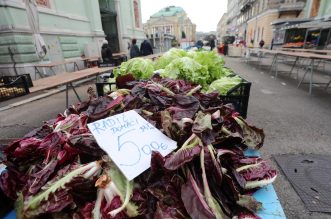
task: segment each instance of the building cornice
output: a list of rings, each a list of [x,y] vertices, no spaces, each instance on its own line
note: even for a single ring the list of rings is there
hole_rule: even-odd
[[[247,21],[247,23],[253,21],[253,20],[261,18],[261,17],[267,15],[265,14],[274,13],[278,13],[279,11],[279,9],[269,9],[265,11],[260,14],[257,15],[251,18]]]
[[[41,13],[46,14],[50,14],[56,16],[70,19],[84,22],[89,22],[89,20],[87,17],[70,14],[61,12],[57,12],[57,11],[51,8],[48,8],[38,7],[38,11]],[[7,7],[25,10],[25,5],[23,1],[7,0],[0,0],[0,7]]]
[[[104,37],[105,35],[103,31],[104,30],[99,30],[91,32],[86,32],[80,31],[82,32],[73,31],[69,29],[65,29],[47,28],[42,28],[40,31],[41,34],[52,35],[65,35],[69,36],[88,37]],[[0,27],[0,34],[5,33],[32,33],[30,29],[30,28],[23,26],[3,25],[1,26]]]

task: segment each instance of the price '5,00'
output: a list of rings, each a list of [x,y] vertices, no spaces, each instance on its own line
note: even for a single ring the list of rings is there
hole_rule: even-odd
[[[142,155],[146,155],[148,156],[154,151],[166,150],[168,147],[167,145],[163,143],[159,143],[155,141],[139,146],[134,142],[131,140],[127,140],[125,139],[130,139],[130,132],[136,131],[133,129],[131,129],[118,136],[117,141],[117,146],[118,152],[124,152],[125,154],[125,149],[129,149],[126,147],[130,147],[130,150],[134,148],[135,152],[136,155],[134,160],[127,163],[120,163],[121,166],[134,166],[138,164],[140,162]]]

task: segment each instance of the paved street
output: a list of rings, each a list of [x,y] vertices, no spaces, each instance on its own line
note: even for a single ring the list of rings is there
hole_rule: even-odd
[[[9,110],[1,111],[0,114],[0,139],[19,138],[32,129],[40,126],[42,122],[50,119],[55,118],[58,113],[63,113],[65,109],[65,92],[61,92],[51,96],[13,108]],[[88,97],[86,92],[89,85],[80,85],[76,90],[81,98],[84,99]],[[75,95],[71,89],[69,92],[69,104],[72,104],[78,101]],[[12,103],[12,100],[7,102]]]
[[[239,61],[239,58],[226,58],[226,64],[243,77],[252,82],[247,119],[255,125],[264,129],[266,136],[264,147],[261,149],[263,157],[272,159],[272,155],[279,154],[301,154],[305,153],[326,154],[331,154],[331,128],[330,124],[331,118],[331,94],[319,88],[314,88],[312,96],[309,96],[307,86],[296,89],[297,82],[285,76],[275,79],[265,70],[256,69],[255,67]],[[305,208],[301,200],[292,187],[283,175],[280,173],[278,178],[274,184],[275,188],[285,212],[287,218],[314,218],[318,219],[327,218],[331,218],[331,214],[309,213]],[[273,165],[277,166],[275,161]]]
[[[331,96],[330,92],[331,88],[326,92],[319,88],[314,88],[312,97],[308,95],[308,88],[304,86],[296,90],[296,81],[287,77],[274,78],[265,70],[256,69],[256,68],[243,62],[238,58],[226,58],[226,64],[243,77],[252,82],[252,87],[248,110],[248,121],[259,127],[264,128],[266,135],[265,144],[261,151],[263,156],[272,160],[272,155],[288,153],[296,154],[303,153],[330,154],[331,140]],[[18,138],[33,128],[40,126],[41,122],[55,117],[59,112],[63,112],[65,105],[65,93],[62,92],[43,99],[39,100],[8,110],[0,112],[0,139],[7,138]],[[284,176],[280,173],[278,178],[274,184],[282,205],[288,218],[331,218],[329,214],[310,213],[306,210],[302,202]],[[87,85],[83,85],[76,90],[83,96],[86,97]],[[70,102],[76,102],[74,94],[70,91]]]

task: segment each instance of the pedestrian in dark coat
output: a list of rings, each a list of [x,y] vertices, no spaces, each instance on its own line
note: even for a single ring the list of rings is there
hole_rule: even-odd
[[[228,55],[228,43],[226,40],[224,43],[224,56]]]
[[[145,56],[153,54],[153,49],[149,41],[148,40],[144,40],[142,44],[141,45],[140,50],[140,54],[143,56]]]
[[[210,44],[209,42],[211,49],[210,47],[211,52],[215,47],[215,40],[213,38],[210,40]]]
[[[136,41],[136,39],[132,39],[132,44],[130,50],[130,57],[133,58],[138,57],[140,56],[140,52],[139,48],[136,44],[137,39]]]
[[[263,39],[259,42],[260,49],[261,48],[262,49],[265,43]]]
[[[203,43],[202,40],[198,40],[196,44],[196,46],[199,50],[200,49],[203,47]]]
[[[111,63],[112,59],[112,52],[110,47],[109,46],[107,41],[105,40],[103,43],[101,50],[102,59],[104,63]]]

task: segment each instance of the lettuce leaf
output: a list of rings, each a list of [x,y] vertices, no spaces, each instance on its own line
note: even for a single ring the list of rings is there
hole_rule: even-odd
[[[168,65],[174,60],[178,58],[186,57],[187,56],[187,52],[185,50],[174,48],[172,48],[161,56],[155,63],[155,68],[156,70],[163,69]]]
[[[164,72],[160,74],[162,75],[160,76],[173,79],[181,79],[192,82],[198,84],[199,84],[204,87],[205,87],[209,84],[207,83],[209,76],[207,67],[200,64],[193,59],[188,57],[181,57],[183,58],[179,58],[175,59],[165,67]]]
[[[148,59],[140,58],[133,58],[126,62],[123,62],[120,67],[115,69],[114,72],[115,77],[121,76],[129,74],[132,74],[135,79],[150,79],[153,74],[154,70],[154,66],[152,61]]]
[[[213,81],[210,85],[208,90],[207,93],[210,93],[214,91],[218,91],[220,95],[225,95],[234,87],[242,82],[242,78],[238,77],[240,76],[235,76],[233,77],[223,77],[217,80]]]

